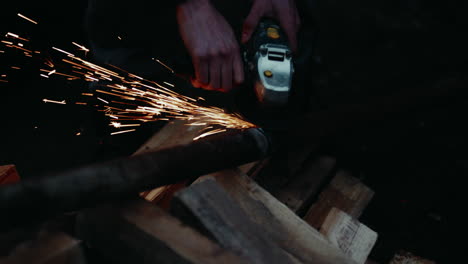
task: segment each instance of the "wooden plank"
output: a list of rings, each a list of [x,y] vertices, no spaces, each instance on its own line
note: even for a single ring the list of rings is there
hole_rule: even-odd
[[[193,141],[193,138],[199,135],[201,130],[205,127],[201,126],[189,126],[187,121],[181,120],[176,120],[167,124],[159,131],[143,144],[134,154],[135,155],[147,152],[160,150],[166,148],[187,144]],[[167,209],[174,192],[175,192],[186,186],[187,180],[177,184],[164,186],[140,193],[140,196],[146,200],[162,206],[163,208]]]
[[[39,235],[36,239],[24,242],[15,249],[5,258],[0,258],[0,263],[11,264],[22,264],[26,263],[47,264],[85,264],[86,260],[83,252],[80,246],[80,241],[75,239],[64,233],[60,232],[46,232]]]
[[[190,126],[188,122],[183,120],[174,120],[167,124],[160,130],[142,145],[134,154],[141,154],[146,152],[159,150],[179,145],[184,145],[192,142],[195,137],[199,135],[201,130],[205,128],[204,126]]]
[[[314,229],[283,204],[261,187],[254,181],[238,169],[230,169],[207,175],[198,179],[194,184],[211,179],[215,179],[230,195],[235,201],[258,227],[260,231],[269,237],[285,251],[298,260],[304,263],[355,263],[339,250],[328,242],[318,231]]]
[[[229,196],[215,180],[207,179],[191,186],[179,192],[175,195],[171,209],[175,215],[204,232],[214,239],[222,246],[231,250],[245,257],[253,263],[298,263],[285,252],[262,231],[260,226],[253,222],[239,206],[236,201]]]
[[[353,177],[348,173],[341,170],[336,175],[324,191],[320,195],[318,199],[311,207],[304,218],[307,222],[315,228],[319,229],[332,208],[335,207],[350,215],[353,218],[358,219],[374,195],[373,191],[359,180]]]
[[[368,256],[376,242],[377,238],[377,233],[342,211],[336,208],[332,208],[330,211],[323,224],[320,231],[329,241],[358,263],[363,264],[366,262]]]
[[[295,175],[293,175],[288,183],[278,191],[273,194],[278,200],[286,205],[298,215],[302,215],[306,213],[308,208],[309,208],[313,198],[318,194],[319,189],[324,183],[328,177],[330,177],[336,163],[335,158],[324,156],[316,158],[314,156],[313,159],[306,162],[301,171]]]
[[[13,183],[20,181],[20,178],[15,165],[3,165],[5,166],[0,166],[0,185],[8,184]]]
[[[190,126],[188,121],[180,120],[176,120],[165,125],[159,132],[154,135],[137,150],[134,155],[144,153],[150,151],[154,151],[179,145],[182,145],[191,143],[195,137],[199,135],[206,126]],[[174,193],[183,188],[188,184],[187,180],[180,183],[157,188],[140,193],[140,196],[146,200],[154,203],[165,209],[168,209]],[[241,166],[241,169],[253,174],[262,167],[257,165],[258,162],[253,162]]]
[[[111,205],[101,206],[81,213],[77,220],[77,235],[93,247],[97,248],[103,255],[108,257],[117,263],[200,263],[212,264],[225,263],[229,264],[240,263],[248,263],[246,260],[219,246],[159,208],[143,200],[129,201],[121,205]]]

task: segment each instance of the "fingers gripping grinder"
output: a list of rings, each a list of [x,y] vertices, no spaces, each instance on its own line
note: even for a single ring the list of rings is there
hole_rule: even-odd
[[[246,72],[253,86],[255,94],[259,104],[263,108],[281,108],[287,106],[289,99],[291,90],[292,78],[294,71],[292,57],[292,53],[288,45],[288,39],[280,27],[275,21],[266,18],[261,20],[256,30],[252,36],[244,52],[244,57],[246,68]]]

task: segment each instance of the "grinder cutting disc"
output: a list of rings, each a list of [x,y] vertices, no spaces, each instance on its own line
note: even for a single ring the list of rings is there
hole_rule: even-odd
[[[288,105],[280,107],[266,107],[260,103],[259,103],[255,94],[251,87],[241,87],[235,91],[234,101],[234,112],[240,113],[246,120],[255,124],[267,130],[285,130],[290,126],[291,118],[293,111]]]

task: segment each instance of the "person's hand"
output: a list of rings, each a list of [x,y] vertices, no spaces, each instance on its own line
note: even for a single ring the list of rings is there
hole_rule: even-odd
[[[253,4],[250,12],[244,22],[242,37],[242,42],[245,43],[249,40],[252,34],[255,30],[259,22],[262,17],[268,17],[277,19],[287,36],[293,51],[297,51],[297,38],[296,36],[300,26],[300,20],[294,0],[253,0]]]
[[[177,17],[180,33],[186,47],[191,55],[196,77],[192,79],[193,86],[210,90],[217,90],[226,92],[230,90],[237,84],[242,83],[244,78],[243,65],[241,59],[240,50],[232,29],[222,16],[210,3],[209,0],[189,0],[177,6]]]

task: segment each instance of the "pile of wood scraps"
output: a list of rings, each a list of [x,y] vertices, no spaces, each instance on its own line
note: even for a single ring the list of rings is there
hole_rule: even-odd
[[[76,250],[78,244],[98,252],[112,263],[365,263],[377,237],[376,233],[357,220],[373,196],[373,192],[361,182],[344,171],[337,169],[334,158],[323,156],[307,158],[301,169],[276,190],[268,190],[258,184],[255,178],[269,162],[264,160],[202,176],[194,181],[188,181],[143,192],[132,200],[102,204],[77,212],[74,238],[62,233],[49,233],[41,238],[43,247],[48,253],[38,253],[37,247],[28,247],[20,252],[30,260],[40,255],[48,256],[42,263],[87,263],[82,253]],[[166,148],[191,142],[201,128],[187,125],[180,120],[167,125],[139,149],[135,154]],[[10,263],[27,263],[17,253],[13,253],[4,259]],[[61,240],[55,251],[45,245],[54,245]],[[66,253],[69,258],[59,257]],[[70,256],[76,260],[71,262]]]

